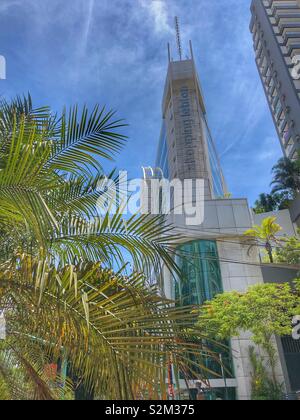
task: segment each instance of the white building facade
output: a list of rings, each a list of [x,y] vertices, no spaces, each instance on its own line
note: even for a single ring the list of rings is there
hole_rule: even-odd
[[[251,7],[252,16],[250,25],[250,29],[253,36],[253,41],[256,62],[266,96],[284,155],[292,160],[297,159],[300,146],[300,0],[252,0]]]

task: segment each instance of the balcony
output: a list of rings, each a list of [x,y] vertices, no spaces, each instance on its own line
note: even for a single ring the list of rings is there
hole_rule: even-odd
[[[273,17],[274,21],[275,22],[271,22],[273,26],[276,25],[282,24],[286,22],[299,22],[300,16],[300,12],[298,13],[287,13],[283,11],[279,12],[277,12],[277,14]]]
[[[278,26],[280,36],[281,35],[286,36],[287,33],[295,33],[300,31],[300,18],[299,21],[295,22],[294,20],[290,22],[281,22]]]
[[[294,51],[295,50],[300,49],[300,40],[299,42],[294,42],[289,44],[291,45],[287,45],[287,53],[290,57]]]

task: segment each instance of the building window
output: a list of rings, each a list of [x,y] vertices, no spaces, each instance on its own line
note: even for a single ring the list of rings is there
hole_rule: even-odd
[[[292,137],[291,137],[288,143],[285,147],[286,147],[286,154],[289,156],[291,153],[294,147],[294,142]]]
[[[176,251],[176,260],[177,264],[181,270],[182,274],[176,281],[175,285],[174,296],[177,306],[200,305],[207,301],[211,300],[218,294],[222,293],[223,289],[219,259],[217,245],[216,241],[202,240],[197,240],[179,246]],[[220,354],[226,368],[227,378],[234,378],[233,370],[231,352],[225,349],[223,350],[207,342],[207,346],[213,351]],[[217,379],[218,376],[222,378],[222,370],[220,364],[211,358],[207,357],[203,357],[201,361],[212,373],[209,373],[210,379]],[[197,379],[197,375],[194,376],[188,379]],[[199,373],[195,366],[195,374]],[[223,344],[229,347],[229,342]]]
[[[177,262],[182,270],[182,278],[178,279],[175,289],[175,297],[176,301],[180,301],[183,306],[196,304],[201,305],[206,301],[211,300],[218,294],[223,292],[222,280],[218,255],[217,245],[215,241],[197,240],[199,241],[190,242],[179,246],[177,250],[178,258]]]

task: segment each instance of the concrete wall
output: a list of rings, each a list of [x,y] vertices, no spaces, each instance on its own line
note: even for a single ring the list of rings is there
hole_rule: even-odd
[[[293,223],[291,217],[290,212],[287,208],[286,210],[282,210],[278,211],[259,214],[253,214],[253,218],[254,224],[259,225],[261,225],[262,222],[265,218],[270,217],[276,217],[276,223],[277,223],[282,227],[282,231],[278,233],[278,236],[295,236],[297,232],[296,231],[296,227]]]
[[[296,198],[293,201],[290,206],[290,211],[292,222],[295,223],[298,228],[300,228],[300,194],[297,194]]]
[[[297,274],[299,271],[299,269],[293,268],[284,268],[279,266],[275,264],[264,264],[266,265],[262,265],[261,269],[263,277],[264,282],[267,283],[279,283],[287,282],[292,283],[295,278],[297,278]]]

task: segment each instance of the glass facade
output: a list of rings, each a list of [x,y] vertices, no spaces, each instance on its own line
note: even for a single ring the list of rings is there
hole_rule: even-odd
[[[192,242],[186,243],[180,246],[177,250],[178,254],[177,263],[180,267],[183,273],[183,278],[176,281],[175,294],[175,298],[182,306],[187,305],[202,305],[206,300],[211,300],[218,294],[223,292],[222,282],[216,241],[199,240]]]
[[[225,192],[224,189],[223,185],[224,185],[222,173],[220,164],[218,159],[213,140],[206,121],[204,121],[204,125],[206,133],[206,136],[208,148],[209,158],[211,169],[213,188],[214,197],[219,198],[224,197]]]
[[[223,292],[221,273],[216,241],[198,240],[180,245],[177,249],[177,263],[182,271],[182,277],[176,281],[174,293],[174,297],[178,306],[197,305],[201,305],[205,302],[211,300],[218,294]],[[231,352],[218,346],[213,347],[210,344],[208,347],[217,353],[225,368],[227,378],[234,378]],[[216,375],[211,375],[210,379],[222,378],[225,374],[220,363],[211,358],[206,358],[200,362],[205,365],[209,370],[216,373]],[[221,343],[229,347],[229,343]]]
[[[224,197],[225,192],[224,187],[223,177],[220,164],[217,155],[213,140],[206,121],[204,119],[203,121],[208,148],[209,158],[211,170],[212,177],[214,198]],[[161,169],[163,173],[165,179],[169,179],[170,176],[168,160],[168,149],[167,132],[165,123],[163,120],[160,137],[157,158],[156,163],[156,167]]]
[[[163,120],[160,137],[159,144],[158,152],[157,156],[156,167],[161,169],[163,173],[164,178],[169,179],[169,175],[168,156],[167,133],[167,132],[165,123]]]

